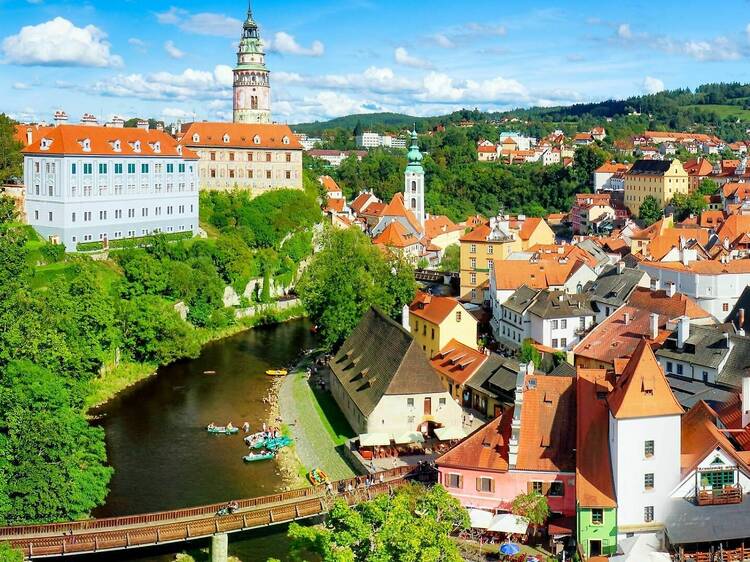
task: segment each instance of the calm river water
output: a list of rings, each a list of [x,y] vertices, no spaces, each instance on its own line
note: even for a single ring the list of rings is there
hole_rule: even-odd
[[[206,434],[205,427],[210,421],[222,426],[229,421],[238,426],[247,421],[255,432],[267,417],[266,406],[263,402],[271,382],[265,374],[266,369],[289,365],[314,344],[308,321],[299,320],[276,326],[253,329],[224,340],[208,344],[197,359],[180,362],[161,368],[157,375],[117,398],[104,408],[101,423],[105,430],[109,462],[115,468],[106,505],[95,511],[95,517],[106,517],[172,509],[270,494],[279,490],[279,473],[274,461],[245,464],[241,457],[248,451],[240,435],[227,437]],[[238,556],[243,562],[265,561],[269,556],[285,560],[287,553],[284,527],[271,531],[230,538],[230,554]],[[173,560],[173,555],[135,550],[111,558],[119,560]],[[185,550],[193,555],[201,545],[190,544]],[[204,374],[204,371],[216,371],[215,375]]]

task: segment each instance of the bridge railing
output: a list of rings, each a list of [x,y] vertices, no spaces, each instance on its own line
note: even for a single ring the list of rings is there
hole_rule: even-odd
[[[116,530],[131,527],[146,527],[154,525],[215,516],[218,510],[227,505],[225,502],[189,508],[127,516],[45,524],[18,526],[0,527],[0,537],[61,536],[75,532]],[[237,500],[238,508],[242,510],[285,503],[295,500],[325,496],[325,486],[320,485],[315,487],[297,489],[266,496]],[[416,469],[412,465],[390,469],[374,475],[377,480],[382,474],[385,481],[406,477]],[[339,488],[346,489],[350,484],[354,487],[359,479],[351,478],[332,482],[335,494]]]

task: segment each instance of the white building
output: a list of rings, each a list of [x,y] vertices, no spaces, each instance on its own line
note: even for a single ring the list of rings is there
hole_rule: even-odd
[[[144,236],[159,232],[196,232],[198,227],[198,156],[163,132],[138,128],[112,128],[78,125],[61,125],[44,131],[24,151],[24,180],[27,187],[25,206],[28,222],[46,239],[63,243],[68,251],[75,251],[78,243],[101,241],[105,243],[118,239]]]
[[[656,281],[658,288],[667,289],[672,283],[676,292],[685,294],[697,302],[699,306],[722,322],[733,308],[742,292],[750,283],[750,260],[746,259],[724,261],[715,260],[695,261],[686,265],[679,262],[640,262],[638,267],[647,272],[651,279]]]
[[[311,137],[306,134],[302,133],[293,133],[306,152],[314,149],[315,145],[319,143],[323,142],[321,138],[317,137]]]
[[[595,315],[587,295],[579,294],[568,294],[563,291],[545,291],[539,292],[528,312],[530,323],[530,336],[536,342],[559,351],[571,351],[579,343],[583,336],[594,324]]]
[[[609,407],[609,425],[610,457],[617,500],[617,515],[618,537],[624,538],[627,533],[658,531],[668,516],[672,492],[680,482],[681,440],[681,416],[684,411],[675,398],[663,372],[645,338],[638,346],[607,399]]]
[[[368,132],[364,132],[361,134],[356,136],[355,139],[357,147],[369,149],[374,148],[390,148],[405,149],[407,145],[406,139],[398,137],[393,137],[389,135],[379,135],[378,133]]]

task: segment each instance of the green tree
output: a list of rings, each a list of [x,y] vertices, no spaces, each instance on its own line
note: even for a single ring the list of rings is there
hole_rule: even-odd
[[[662,218],[662,210],[657,200],[652,196],[647,196],[639,207],[639,219],[644,222],[647,227]]]
[[[700,193],[701,192],[697,190],[692,193],[687,195],[679,193],[674,195],[672,202],[675,208],[676,215],[678,220],[683,220],[691,215],[695,216],[699,216],[708,206],[705,200],[705,196]]]
[[[103,429],[89,424],[81,412],[77,401],[66,387],[64,380],[46,369],[23,361],[10,363],[0,374],[0,448],[3,452],[0,464],[0,523],[9,524],[77,519],[87,516],[90,510],[104,502],[112,469],[106,466],[106,454]]]
[[[716,194],[719,188],[718,183],[713,180],[708,178],[704,178],[700,183],[697,192],[705,196],[710,196]]]
[[[393,497],[385,494],[351,508],[343,500],[338,500],[331,509],[322,528],[291,524],[288,533],[292,543],[291,548],[293,560],[308,560],[311,554],[326,562],[460,562],[462,558],[451,535],[470,526],[468,513],[441,485],[429,489],[418,485],[411,485],[400,489]]]
[[[530,492],[525,494],[521,494],[514,499],[511,506],[511,512],[516,515],[522,516],[528,519],[531,524],[536,525],[543,525],[549,516],[549,505],[546,497],[538,492]]]
[[[460,272],[460,244],[454,244],[447,247],[444,252],[440,265],[440,270],[447,272]]]
[[[540,353],[537,348],[533,344],[533,340],[529,339],[525,339],[522,343],[520,351],[520,361],[524,363],[529,363],[533,362],[536,367],[540,366],[542,361],[542,357]]]
[[[9,543],[5,542],[0,542],[0,562],[23,562],[24,558],[23,551],[16,549],[12,548]]]
[[[18,216],[14,199],[6,195],[2,194],[0,197],[0,228],[1,228],[17,220]]]
[[[23,174],[23,157],[21,152],[22,144],[16,138],[16,131],[15,130],[16,122],[9,118],[6,114],[2,113],[0,116],[0,184],[5,183],[12,178],[22,178]]]
[[[378,305],[388,314],[395,318],[399,316],[404,305],[410,303],[416,291],[412,268],[404,261],[392,256],[386,256],[374,246],[364,234],[356,229],[339,230],[329,229],[323,234],[321,251],[314,255],[296,288],[311,318],[320,328],[324,345],[331,348],[344,339],[356,325],[365,311],[373,305]]]

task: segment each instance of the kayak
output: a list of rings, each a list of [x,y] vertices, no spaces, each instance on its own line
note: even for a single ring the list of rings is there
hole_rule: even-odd
[[[224,426],[220,426],[210,427],[210,426],[206,428],[208,433],[215,434],[221,434],[230,435],[235,434],[239,432],[239,428],[234,427],[228,428]]]
[[[308,480],[314,485],[318,485],[323,484],[329,481],[327,474],[323,471],[316,468],[309,472],[307,475]]]
[[[264,460],[269,460],[275,457],[275,452],[266,451],[268,452],[254,453],[250,453],[243,457],[244,462],[252,462]]]
[[[272,450],[277,450],[277,449],[291,445],[293,441],[290,437],[284,436],[276,438],[261,439],[254,441],[249,442],[248,444],[251,448],[256,449],[266,448]]]
[[[267,369],[266,374],[270,376],[286,376],[289,372],[285,369],[279,369],[277,370],[268,370]]]

